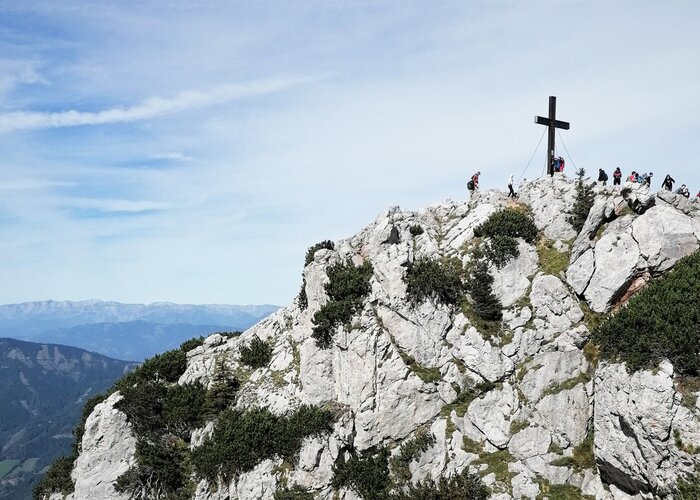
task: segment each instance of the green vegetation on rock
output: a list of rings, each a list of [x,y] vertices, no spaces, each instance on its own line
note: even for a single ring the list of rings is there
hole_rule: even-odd
[[[268,342],[262,341],[259,337],[254,336],[248,345],[240,347],[240,361],[244,364],[254,369],[267,366],[271,359],[272,353],[272,347]]]
[[[473,304],[473,310],[480,318],[486,321],[500,321],[502,318],[502,305],[500,301],[494,294],[492,290],[493,278],[490,274],[486,263],[482,260],[475,265],[467,285]]]
[[[226,410],[219,415],[212,435],[199,446],[192,451],[192,462],[197,475],[215,484],[219,478],[229,480],[244,472],[250,471],[263,460],[277,456],[294,461],[304,438],[332,431],[333,417],[331,412],[312,406],[302,406],[289,416],[278,416],[264,408],[236,409]]]
[[[291,488],[282,488],[277,490],[274,495],[274,500],[313,500],[314,496],[311,492],[304,488],[298,485],[295,485]]]
[[[465,468],[461,473],[452,476],[448,478],[440,478],[438,482],[429,478],[415,485],[409,484],[405,490],[399,490],[391,494],[388,500],[486,500],[490,495],[490,491],[483,483],[478,475],[470,472],[469,468]]]
[[[56,492],[67,495],[74,491],[74,484],[70,475],[73,467],[74,457],[59,457],[50,467],[41,479],[38,481],[33,490],[33,498],[38,500],[47,497],[51,494]]]
[[[584,181],[585,169],[579,168],[576,172],[577,179],[576,182],[576,198],[570,214],[567,219],[573,227],[577,234],[581,231],[595,200],[593,190],[591,185]]]
[[[419,458],[421,454],[428,450],[435,442],[435,438],[433,434],[423,429],[416,432],[414,436],[403,443],[398,454],[390,459],[390,464],[392,472],[396,475],[399,481],[408,482],[411,478],[411,474],[409,466],[410,462]]]
[[[677,261],[673,269],[662,277],[654,281],[630,299],[629,303],[595,329],[592,338],[600,347],[604,357],[625,362],[631,371],[654,367],[665,358],[669,359],[678,373],[685,375],[700,375],[700,281],[700,251]]]
[[[410,301],[415,305],[429,299],[433,300],[437,303],[449,305],[457,305],[463,296],[465,289],[462,279],[462,271],[461,262],[457,259],[448,259],[436,260],[423,257],[410,264],[405,275],[404,280],[407,286],[407,294]]]
[[[382,498],[386,498],[391,487],[388,462],[389,452],[384,448],[370,448],[345,460],[341,458],[334,467],[332,484],[334,488],[348,487],[366,500]]]
[[[328,239],[310,246],[305,254],[304,268],[312,262],[315,254],[318,250],[323,249],[334,250],[334,243]],[[301,310],[306,310],[308,306],[308,298],[306,292],[306,280],[303,278],[301,287],[297,301]]]
[[[369,294],[371,289],[370,280],[373,274],[373,267],[368,261],[359,266],[354,266],[351,261],[346,262],[334,264],[327,269],[329,281],[324,287],[329,299],[314,315],[312,319],[314,326],[312,335],[319,347],[324,348],[330,347],[333,335],[337,327],[350,321],[353,315],[362,308],[363,299]]]

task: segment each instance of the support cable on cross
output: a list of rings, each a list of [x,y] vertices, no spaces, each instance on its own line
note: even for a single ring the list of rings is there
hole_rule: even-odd
[[[552,177],[554,173],[554,162],[553,162],[555,151],[555,129],[563,129],[568,130],[571,125],[567,122],[561,121],[556,119],[556,96],[549,96],[549,112],[548,117],[535,116],[535,123],[547,126],[548,130],[548,141],[547,164],[547,173]]]

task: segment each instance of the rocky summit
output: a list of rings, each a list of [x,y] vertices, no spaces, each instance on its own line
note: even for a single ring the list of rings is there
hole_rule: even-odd
[[[145,498],[248,499],[296,499],[425,498],[428,491],[442,491],[446,499],[448,488],[472,488],[472,498],[514,499],[605,499],[698,498],[677,493],[690,490],[700,444],[700,404],[697,374],[682,374],[670,359],[632,369],[620,356],[608,356],[590,339],[597,325],[633,306],[635,298],[700,247],[700,203],[666,192],[652,193],[645,187],[592,187],[592,205],[580,231],[572,226],[570,214],[584,186],[558,175],[523,183],[515,200],[498,191],[477,192],[470,201],[448,201],[414,212],[392,207],[352,238],[310,248],[299,298],[241,335],[229,337],[216,334],[186,349],[186,361],[169,384],[159,369],[153,381],[174,388],[198,388],[187,407],[201,406],[209,410],[188,417],[191,431],[180,432],[175,424],[146,428],[128,393],[151,382],[133,379],[96,406],[87,419],[78,454],[68,468],[69,480],[38,496],[82,500]],[[166,443],[180,480],[161,476],[145,450],[156,443]],[[494,216],[506,210],[533,221],[536,233],[527,233],[521,223],[511,224],[514,238],[501,236]],[[169,422],[168,396],[161,396],[163,422]],[[228,400],[220,400],[223,386],[229,387]],[[460,487],[448,480],[461,477]]]

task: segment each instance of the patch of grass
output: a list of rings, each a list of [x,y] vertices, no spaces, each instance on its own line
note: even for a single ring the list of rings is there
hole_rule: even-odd
[[[686,377],[678,377],[676,381],[676,388],[682,397],[682,404],[688,408],[691,409],[695,408],[700,390],[700,377],[684,376]]]
[[[600,345],[604,358],[625,362],[629,370],[651,369],[664,359],[670,359],[676,372],[682,375],[700,376],[700,297],[700,252],[696,252],[678,261],[672,270],[633,296],[627,304],[593,331],[592,340]]]
[[[444,416],[449,417],[453,409],[459,417],[463,417],[472,401],[496,387],[492,382],[485,381],[476,385],[470,382],[466,384],[464,388],[459,392],[456,399],[451,403],[444,405],[441,410],[441,415]]]
[[[583,349],[584,356],[591,366],[594,371],[599,362],[601,354],[600,349],[595,343],[588,341]]]
[[[424,367],[417,362],[413,357],[405,353],[401,352],[400,354],[402,359],[409,369],[425,382],[428,383],[436,383],[442,379],[440,369],[435,367]]]
[[[679,429],[674,429],[673,433],[674,439],[674,443],[676,444],[677,448],[691,455],[700,453],[700,448],[697,448],[692,445],[684,443],[681,436]]]
[[[268,342],[262,341],[258,336],[254,336],[248,345],[240,347],[240,361],[251,368],[255,369],[264,367],[268,365],[271,359],[272,353],[272,345]]]
[[[475,312],[474,305],[465,300],[461,304],[461,311],[469,321],[469,323],[477,329],[484,339],[489,340],[496,336],[500,336],[503,326],[502,320],[485,320]]]
[[[547,451],[549,452],[547,453],[554,453],[560,455],[564,454],[563,453],[563,449],[557,444],[553,441],[551,441]]]
[[[513,435],[529,427],[529,422],[528,420],[516,421],[518,420],[513,420],[512,422],[511,420],[510,431],[511,435]]]
[[[540,269],[546,274],[557,276],[568,268],[570,252],[563,253],[557,250],[554,246],[555,241],[542,237],[538,241],[536,246]]]
[[[478,455],[483,453],[483,447],[484,449],[483,443],[478,442],[464,435],[463,438],[462,448],[465,452],[470,453],[476,454]]]
[[[584,384],[590,381],[591,379],[590,375],[582,372],[578,375],[562,382],[552,387],[547,388],[542,394],[542,398],[549,395],[554,395],[566,390],[570,390],[580,384]]]
[[[591,429],[584,440],[572,450],[572,456],[558,458],[549,463],[552,465],[557,466],[572,467],[576,472],[581,472],[585,469],[595,469],[596,466],[594,452],[594,439],[593,430]]]
[[[313,500],[314,498],[313,493],[299,485],[295,485],[290,488],[282,488],[277,490],[274,495],[274,500]]]
[[[479,473],[482,477],[492,473],[495,475],[497,481],[506,484],[510,484],[510,480],[516,475],[509,471],[508,464],[516,461],[514,457],[506,449],[491,453],[481,453],[478,459],[473,463],[478,464],[486,464],[487,468]]]
[[[601,325],[606,318],[606,314],[596,312],[591,310],[590,307],[586,301],[580,301],[579,305],[584,315],[583,322],[590,332],[592,332]]]
[[[320,348],[329,348],[331,344],[333,335],[337,327],[350,321],[355,313],[361,309],[364,299],[369,293],[371,289],[370,281],[373,274],[373,267],[368,261],[360,266],[354,266],[351,261],[330,266],[327,270],[329,281],[324,288],[330,300],[314,314],[312,321],[314,325],[312,336]]]
[[[536,498],[540,500],[595,500],[595,497],[591,495],[583,495],[581,489],[575,486],[568,484],[551,484],[548,480],[538,477],[534,479],[540,488],[540,492]]]

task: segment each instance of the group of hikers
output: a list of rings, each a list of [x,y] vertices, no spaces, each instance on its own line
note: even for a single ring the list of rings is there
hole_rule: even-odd
[[[641,174],[633,170],[626,180],[629,184],[640,184],[649,187],[651,187],[653,172],[645,173]],[[669,191],[673,191],[673,185],[676,181],[668,173],[662,182],[662,189]],[[613,174],[613,186],[621,186],[623,174],[620,167],[617,167]],[[598,177],[598,181],[601,185],[605,186],[609,178],[607,173],[600,167]],[[674,192],[687,198],[690,198],[690,192],[686,184],[683,184]],[[696,194],[696,198],[700,198],[700,191]]]
[[[632,173],[627,177],[626,181],[631,184],[635,183],[650,187],[653,175],[653,172],[640,174],[633,170]],[[479,177],[482,173],[478,170],[467,183],[467,188],[471,195],[479,188]],[[662,189],[669,191],[673,191],[673,185],[676,181],[671,176],[667,174],[662,183]],[[621,186],[623,174],[619,166],[613,173],[613,186]],[[508,197],[517,197],[517,193],[514,190],[514,177],[511,173],[508,179]],[[565,164],[563,158],[558,157],[553,160],[554,172],[562,172]],[[605,187],[609,178],[607,173],[600,167],[598,177],[598,182]],[[674,193],[690,198],[690,192],[686,184],[682,184]],[[700,201],[700,190],[696,196]]]

